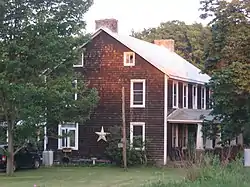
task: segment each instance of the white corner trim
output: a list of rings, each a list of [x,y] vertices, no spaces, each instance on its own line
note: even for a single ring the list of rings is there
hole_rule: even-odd
[[[183,83],[183,108],[188,108],[188,84],[187,83]],[[186,103],[184,101],[184,94],[186,94]],[[186,85],[186,93],[184,92],[184,88]],[[184,105],[185,103],[186,105],[186,107],[184,107]]]
[[[167,163],[167,143],[168,145],[167,138],[167,122],[168,106],[168,77],[165,73],[164,78],[164,165],[168,164]]]
[[[178,108],[179,102],[179,91],[178,86],[179,88],[178,83],[178,81],[173,80],[172,91],[172,104],[173,108]],[[174,104],[174,87],[176,84],[176,107]]]
[[[145,144],[145,122],[130,122],[130,148],[133,148],[133,127],[136,126],[142,126],[142,138],[143,144]],[[135,150],[145,150],[145,145],[142,146],[144,147],[140,148],[135,148]]]
[[[123,62],[124,66],[135,66],[135,53],[133,52],[124,52],[123,55]],[[126,59],[127,55],[131,55],[132,54],[133,55],[133,59],[132,63],[127,63]]]
[[[78,98],[78,93],[76,91],[74,95],[74,100],[77,100]],[[77,88],[77,80],[76,78],[73,82],[75,83],[74,88]]]
[[[84,52],[82,52],[81,57],[81,64],[73,64],[73,67],[84,67]]]
[[[145,108],[145,104],[146,100],[145,101],[146,95],[146,80],[144,79],[131,79],[130,84],[130,107],[133,108]],[[143,83],[143,104],[141,105],[134,104],[134,95],[133,84],[136,83]]]

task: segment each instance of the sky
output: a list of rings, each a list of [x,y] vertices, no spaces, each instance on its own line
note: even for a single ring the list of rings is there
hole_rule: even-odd
[[[140,31],[146,28],[159,26],[161,22],[165,22],[173,20],[178,20],[183,21],[189,24],[196,22],[201,22],[205,24],[205,22],[198,17],[202,13],[198,10],[200,7],[200,0],[94,0],[94,4],[85,15],[85,19],[87,23],[87,32],[93,33],[95,30],[95,20],[102,19],[110,18],[114,18],[118,20],[119,27],[118,29],[119,33],[126,34],[130,34],[132,29],[136,31]]]

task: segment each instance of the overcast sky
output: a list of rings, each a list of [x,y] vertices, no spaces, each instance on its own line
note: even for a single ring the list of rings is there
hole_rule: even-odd
[[[179,20],[184,21],[189,24],[195,22],[201,22],[206,23],[199,18],[200,13],[198,10],[200,7],[200,0],[94,0],[94,5],[90,9],[85,16],[85,20],[87,21],[87,32],[94,32],[95,26],[94,21],[98,19],[114,18],[119,20],[119,33],[130,34],[132,29],[136,31],[140,31],[144,28],[154,27],[158,26],[162,22],[173,20]]]

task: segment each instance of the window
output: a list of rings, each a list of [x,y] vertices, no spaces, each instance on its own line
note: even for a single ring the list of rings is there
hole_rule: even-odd
[[[131,96],[130,100],[131,98],[130,106],[134,108],[138,107],[139,108],[145,107],[145,79],[134,79],[132,80],[131,81],[131,86],[130,91]]]
[[[178,124],[172,124],[172,147],[178,147]]]
[[[133,52],[124,52],[124,66],[135,66],[135,53]]]
[[[178,82],[173,81],[173,108],[178,108]]]
[[[79,54],[78,63],[73,65],[73,67],[83,67],[84,65],[84,55],[86,50],[84,47],[80,53],[79,51]]]
[[[135,149],[138,150],[144,150],[145,148],[145,123],[143,122],[131,122],[130,125],[130,147]]]
[[[72,83],[73,88],[77,89],[77,80],[74,80]],[[76,100],[77,100],[78,96],[77,92],[76,91],[73,95],[73,99]]]
[[[192,90],[192,95],[193,109],[197,109],[197,85],[193,85]]]
[[[58,139],[58,149],[69,148],[73,149],[74,150],[78,150],[78,124],[76,123],[65,123],[63,124],[58,126],[58,134],[60,137]]]
[[[188,108],[188,85],[187,84],[183,84],[183,108]]]
[[[203,87],[201,89],[201,107],[202,109],[206,109],[206,89],[207,88]]]

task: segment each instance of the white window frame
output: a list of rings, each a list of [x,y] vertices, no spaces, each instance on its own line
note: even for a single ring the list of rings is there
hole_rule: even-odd
[[[183,108],[188,108],[188,84],[184,83],[183,84]],[[184,91],[184,87],[186,87],[186,92]],[[184,99],[184,98],[186,97],[186,103]],[[187,106],[184,106],[185,105]]]
[[[206,88],[207,87],[203,86],[201,88],[201,109],[206,109]],[[202,105],[202,101],[204,100],[203,107]],[[203,94],[204,94],[204,95],[203,96]]]
[[[74,100],[77,100],[78,98],[78,93],[76,91],[74,95]],[[77,79],[76,79],[72,82],[75,83],[74,86],[74,88],[77,88]]]
[[[84,53],[86,49],[85,48],[82,50],[81,57],[81,64],[73,64],[73,67],[84,67]]]
[[[62,136],[62,130],[75,130],[75,145],[74,147],[68,146],[63,147],[62,144],[63,138],[60,138],[59,136],[58,141],[58,150],[60,150],[64,148],[71,148],[73,150],[78,150],[79,131],[79,127],[78,123],[65,123],[68,124],[75,124],[75,127],[62,127],[62,126],[60,123],[58,126],[58,135],[61,136]],[[68,144],[70,145],[70,137],[66,137],[67,139]]]
[[[145,104],[146,92],[146,80],[144,79],[131,79],[130,84],[130,107],[133,108],[145,108]],[[142,83],[143,85],[143,104],[139,105],[138,104],[134,104],[134,91],[133,87],[134,83]]]
[[[193,109],[197,109],[197,104],[198,96],[197,89],[197,85],[193,85],[192,88],[192,107]],[[195,96],[194,93],[194,89],[195,91]]]
[[[135,53],[133,52],[124,52],[123,56],[123,60],[124,66],[135,66]],[[133,57],[133,61],[131,63],[127,63],[127,60],[126,59],[129,54],[129,57],[132,53]]]
[[[134,126],[142,126],[142,136],[143,146],[142,148],[136,147],[133,148],[136,150],[145,150],[145,122],[130,122],[130,147],[132,150],[133,146],[133,137],[134,139],[133,134],[133,132]]]
[[[178,108],[179,106],[179,91],[178,86],[179,88],[178,81],[173,81],[172,90],[172,102],[173,108]],[[173,98],[175,98],[174,87],[176,84],[176,99]],[[174,105],[174,101],[176,101],[176,106]]]

